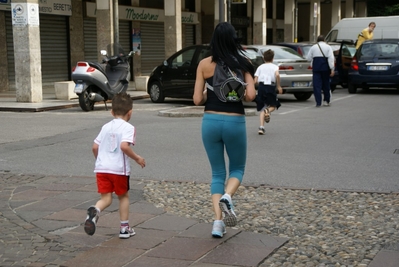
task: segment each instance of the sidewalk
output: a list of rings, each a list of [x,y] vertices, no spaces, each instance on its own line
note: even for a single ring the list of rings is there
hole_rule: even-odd
[[[69,100],[60,100],[56,98],[54,89],[43,89],[43,101],[39,103],[28,103],[16,102],[15,92],[0,92],[0,111],[26,112],[39,112],[52,110],[63,109],[74,107],[79,107],[78,98],[76,98]],[[132,87],[130,87],[127,92],[130,94],[133,100],[137,99],[150,98],[146,91],[139,91]],[[100,102],[95,105],[105,105]]]
[[[3,201],[0,207],[0,218],[2,225],[0,232],[0,266],[120,266],[182,266],[205,267],[240,266],[259,266],[263,260],[285,243],[288,239],[228,228],[228,233],[221,239],[212,238],[210,234],[211,225],[169,214],[144,200],[142,190],[144,182],[136,180],[131,180],[130,203],[130,222],[137,234],[129,239],[118,239],[119,225],[118,200],[114,199],[113,204],[101,213],[96,232],[93,236],[86,235],[82,225],[85,219],[87,208],[99,199],[94,177],[64,177],[16,175],[0,172],[0,197]]]

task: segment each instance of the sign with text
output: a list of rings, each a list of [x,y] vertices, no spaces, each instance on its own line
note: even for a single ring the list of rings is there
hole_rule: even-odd
[[[72,14],[72,9],[71,0],[39,0],[39,2],[38,9],[40,14],[60,15],[67,16],[71,16]],[[22,4],[24,3],[17,3],[17,1],[13,1],[13,3],[11,3],[11,0],[0,0],[0,10],[11,10],[11,4]]]
[[[164,22],[165,20],[164,10],[129,6],[119,6],[119,19],[123,20],[155,22]],[[198,13],[192,12],[182,12],[182,24],[199,24],[198,17]],[[96,3],[86,2],[86,17],[96,17]]]

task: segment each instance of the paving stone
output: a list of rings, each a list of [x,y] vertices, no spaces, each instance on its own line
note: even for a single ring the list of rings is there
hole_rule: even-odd
[[[123,266],[127,263],[132,261],[132,260],[145,252],[144,250],[136,249],[125,247],[124,249],[108,247],[97,247],[87,251],[80,254],[75,258],[64,263],[63,266],[93,267],[94,266]]]
[[[58,229],[71,227],[75,227],[79,225],[77,222],[71,221],[64,221],[50,220],[41,219],[37,220],[32,222],[32,223],[42,229],[49,231],[53,231]]]
[[[70,208],[57,212],[53,213],[48,216],[44,217],[44,219],[51,220],[61,220],[79,222],[83,222],[86,217],[86,211],[81,210],[79,209]]]
[[[207,239],[212,238],[211,234],[212,228],[212,224],[210,223],[199,223],[195,225],[194,225],[188,229],[178,234],[178,237],[184,237],[199,238],[203,238]],[[240,233],[240,230],[227,227],[229,228],[226,229],[227,233],[224,235],[223,240],[226,240],[239,233]]]
[[[277,248],[281,246],[289,240],[288,238],[275,237],[270,235],[263,234],[251,232],[241,232],[235,236],[227,241],[229,243],[236,243],[244,245],[249,245],[253,246],[266,247]]]
[[[146,256],[153,257],[165,258],[174,259],[180,259],[196,261],[210,251],[223,242],[222,239],[217,239],[211,238],[207,239],[191,238],[185,238],[175,237],[168,240],[164,243],[147,253]]]
[[[119,238],[112,238],[100,245],[105,247],[109,246],[114,247],[120,247],[122,248],[126,246],[132,248],[136,248],[140,249],[149,250],[156,247],[172,237],[177,233],[173,231],[164,231],[148,229],[139,228],[135,228],[136,235],[135,235],[128,239],[120,243]]]
[[[192,261],[188,261],[176,259],[155,258],[143,256],[124,266],[127,267],[148,267],[152,266],[161,267],[181,267],[192,266]]]
[[[244,245],[236,243],[228,243],[228,242],[218,247],[203,258],[199,262],[207,263],[211,263],[224,264],[230,266],[238,265],[239,266],[258,266],[268,255],[274,251],[274,249],[269,247],[265,247],[261,248],[259,246],[247,245],[249,244]]]
[[[399,255],[398,251],[386,250],[380,250],[368,266],[369,267],[398,267],[399,265]]]
[[[187,229],[191,226],[198,223],[197,222],[197,221],[190,219],[180,217],[175,215],[167,214],[163,214],[154,218],[139,225],[138,226],[143,228],[147,228],[163,230],[168,230],[179,231],[177,232],[183,231]]]
[[[32,203],[35,200],[40,200],[58,195],[63,193],[63,191],[54,191],[44,190],[34,189],[30,189],[28,190],[22,191],[16,194],[13,194],[12,198],[10,198],[14,201],[19,200],[31,200]]]
[[[165,211],[163,209],[155,207],[153,204],[144,201],[140,201],[133,204],[129,206],[129,211],[133,213],[141,213],[144,211],[148,214],[160,215],[161,214],[165,213]]]

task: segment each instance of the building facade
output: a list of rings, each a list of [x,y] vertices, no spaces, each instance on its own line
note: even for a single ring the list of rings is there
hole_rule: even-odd
[[[54,83],[71,80],[71,69],[79,60],[96,61],[101,59],[99,51],[105,48],[107,44],[118,41],[126,51],[135,51],[131,66],[132,80],[145,82],[154,67],[160,64],[163,60],[182,48],[194,44],[209,43],[215,25],[220,21],[229,21],[235,26],[238,36],[247,44],[264,44],[284,41],[288,42],[299,41],[313,41],[318,34],[326,34],[342,17],[367,16],[366,2],[357,0],[200,0],[13,0],[0,0],[0,38],[6,41],[0,42],[0,52],[6,56],[6,62],[0,65],[0,91],[15,91],[18,102],[41,102],[42,88],[54,87]]]

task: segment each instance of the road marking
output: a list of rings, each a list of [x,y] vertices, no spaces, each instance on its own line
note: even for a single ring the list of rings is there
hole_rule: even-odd
[[[314,108],[314,106],[307,106],[309,107],[305,107],[297,109],[292,110],[285,112],[278,112],[279,115],[283,115],[288,114],[299,111],[311,108]],[[331,101],[331,103],[341,100],[342,100],[355,96],[355,94],[351,95],[350,95],[338,98],[333,98]]]

